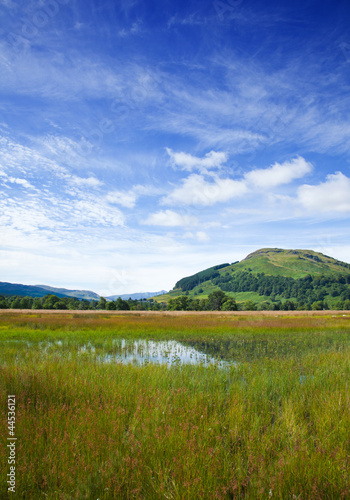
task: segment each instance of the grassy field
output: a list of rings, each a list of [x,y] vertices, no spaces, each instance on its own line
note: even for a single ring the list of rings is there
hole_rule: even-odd
[[[56,313],[8,311],[0,314],[0,343],[1,453],[2,475],[0,498],[11,498],[6,482],[7,445],[7,396],[16,395],[16,498],[80,499],[213,499],[217,498],[337,499],[350,497],[350,395],[350,314],[329,312],[320,314],[255,313],[181,313]],[[144,366],[99,362],[101,353],[113,353],[117,348],[116,339],[176,340],[229,363],[227,367],[175,364],[170,367],[150,363]],[[82,354],[81,347],[87,345],[94,348]]]

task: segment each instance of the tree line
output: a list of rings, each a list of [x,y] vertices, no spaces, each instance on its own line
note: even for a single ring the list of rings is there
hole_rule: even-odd
[[[167,305],[167,310],[210,311],[216,310],[227,311],[238,311],[242,310],[253,311],[272,310],[276,311],[281,310],[289,311],[294,310],[326,310],[331,308],[326,300],[318,300],[311,302],[302,300],[300,301],[289,299],[283,301],[279,300],[269,301],[268,300],[258,303],[250,300],[243,302],[238,302],[220,289],[209,294],[208,299],[200,299],[192,298],[186,295],[182,295],[173,299],[170,299]],[[332,309],[339,310],[350,310],[350,298],[344,301],[340,300],[333,305]]]
[[[80,299],[72,297],[59,297],[53,294],[48,294],[43,297],[17,296],[0,296],[0,309],[30,309],[73,310],[128,310],[132,307],[130,303],[138,302],[131,299],[127,301],[120,298],[114,301],[108,301],[102,297],[98,300],[92,300]]]
[[[284,300],[267,300],[257,304],[250,300],[243,302],[236,302],[235,298],[228,296],[223,290],[216,290],[206,298],[199,299],[190,297],[187,295],[181,295],[168,301],[168,303],[155,301],[151,299],[134,300],[130,298],[126,300],[119,298],[117,300],[109,301],[102,297],[98,300],[89,300],[70,297],[58,297],[53,294],[49,294],[41,298],[34,297],[12,296],[0,296],[0,309],[34,309],[65,310],[105,310],[110,311],[116,310],[121,311],[125,310],[180,311],[232,311],[249,310],[253,311],[260,310],[321,310],[330,308],[326,300],[322,299],[313,301],[288,299]],[[333,309],[342,310],[350,310],[350,298],[343,300],[341,299],[333,304]]]

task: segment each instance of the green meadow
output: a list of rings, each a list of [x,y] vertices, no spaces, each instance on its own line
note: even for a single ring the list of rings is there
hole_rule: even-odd
[[[350,316],[347,312],[307,313],[129,313],[19,312],[7,311],[0,314],[1,473],[0,498],[11,498],[14,494],[7,491],[8,394],[16,397],[16,497],[28,499],[270,499],[345,499],[350,497]],[[147,362],[142,364],[114,361],[124,345],[131,345],[140,339],[150,342],[176,341],[213,359],[213,363],[186,364],[177,360],[169,364]],[[110,356],[110,362],[102,362],[106,355]]]

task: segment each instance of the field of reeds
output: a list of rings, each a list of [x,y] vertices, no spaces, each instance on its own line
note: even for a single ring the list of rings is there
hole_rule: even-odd
[[[0,498],[51,499],[271,499],[350,499],[350,314],[329,312],[325,314],[206,314],[136,314],[12,312],[0,313],[1,484]],[[217,363],[185,364],[177,360],[169,364],[115,362],[122,345],[131,345],[139,339],[151,342],[176,341],[216,359]],[[7,491],[6,475],[8,471],[8,395],[16,395],[16,494]]]

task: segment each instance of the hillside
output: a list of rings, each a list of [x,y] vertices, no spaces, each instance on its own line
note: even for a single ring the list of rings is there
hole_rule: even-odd
[[[44,287],[19,284],[15,284],[6,282],[0,282],[0,295],[5,296],[18,296],[39,297],[43,297],[49,293],[51,293],[48,290],[43,288]],[[54,294],[59,297],[64,297],[68,295],[59,292]]]
[[[89,300],[99,300],[100,296],[96,293],[89,290],[71,290],[63,288],[58,288],[45,285],[35,285],[38,287],[45,290],[47,294],[48,293],[51,293],[57,295],[55,296],[60,296],[57,294],[63,294],[63,296],[76,297],[74,298]]]
[[[288,250],[273,248],[264,248],[250,254],[238,263],[217,265],[188,277],[180,279],[169,293],[154,298],[154,300],[167,302],[168,300],[185,294],[194,299],[205,299],[212,291],[221,290],[238,301],[253,301],[257,302],[293,299],[294,301],[327,300],[332,303],[339,299],[346,300],[350,298],[350,264],[339,261],[333,258],[311,250]]]
[[[36,285],[34,286],[30,285],[16,284],[5,282],[0,282],[0,295],[5,296],[14,296],[43,297],[49,294],[53,294],[60,298],[67,297],[74,297],[79,299],[83,299],[92,300],[92,299],[99,300],[100,296],[93,292],[82,290],[71,290],[63,288],[57,288],[44,285]]]

